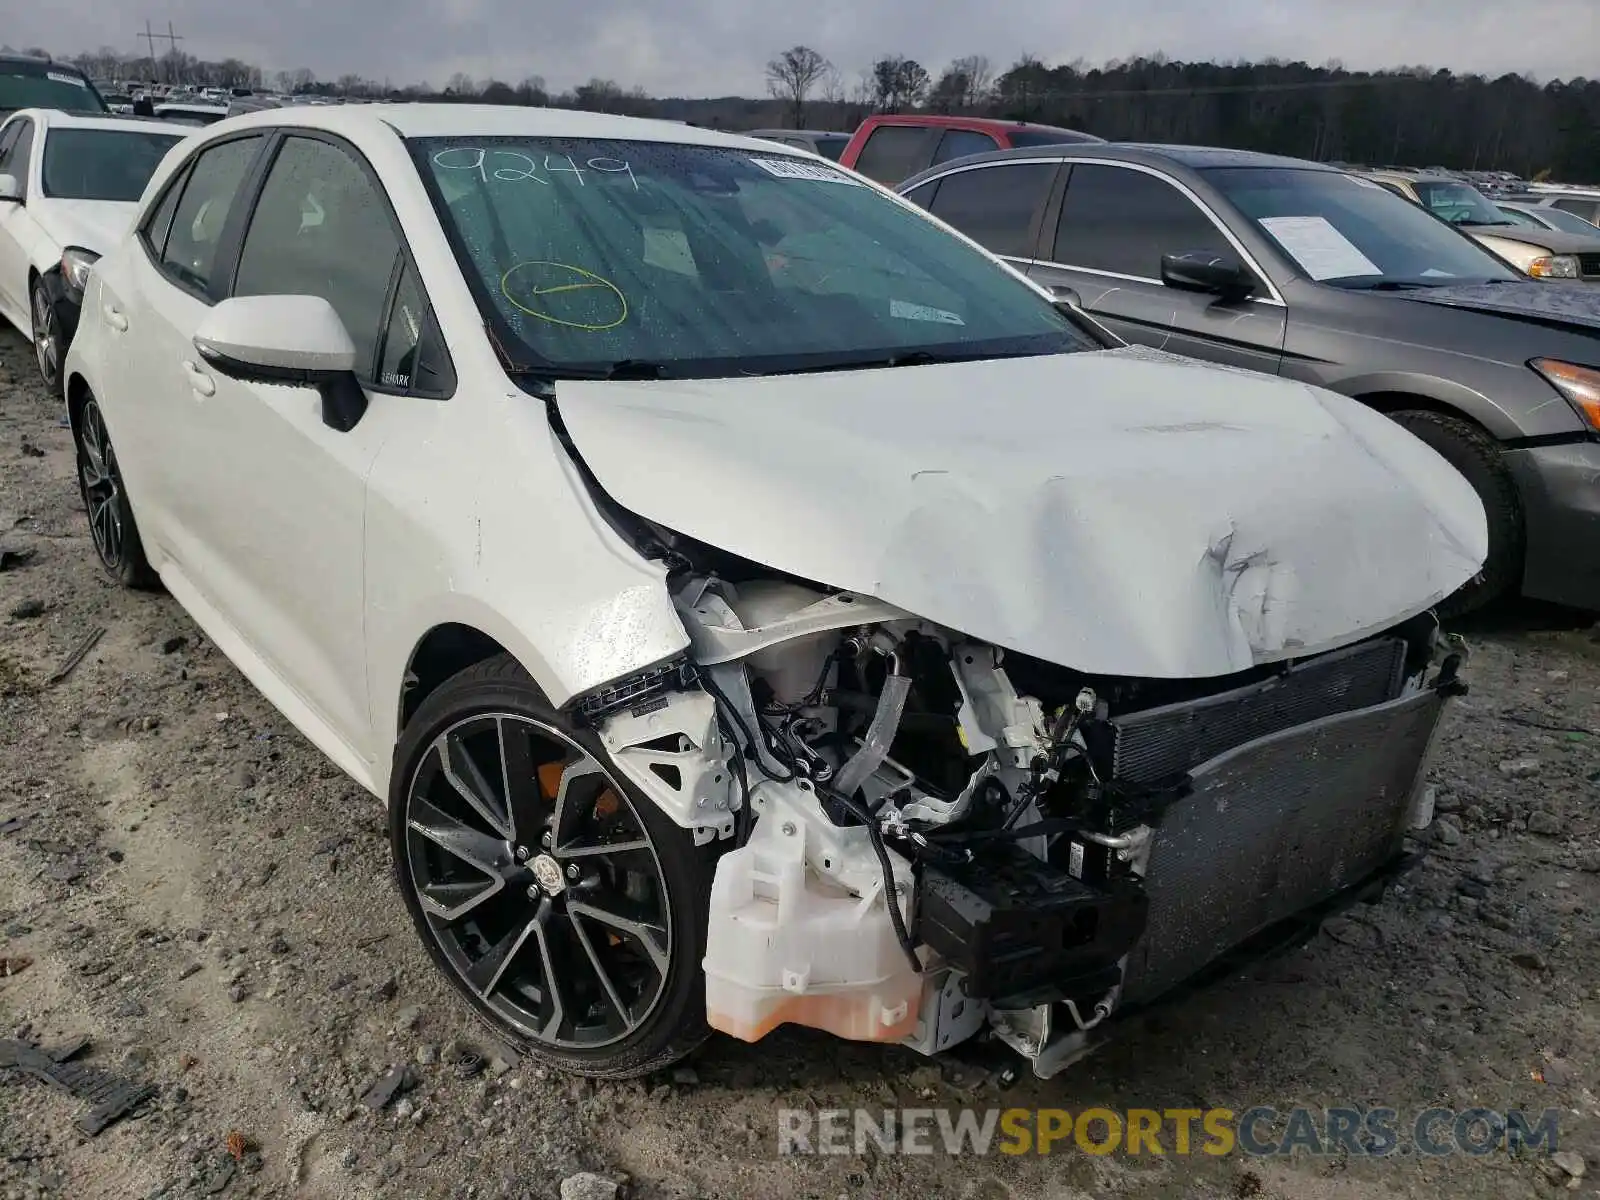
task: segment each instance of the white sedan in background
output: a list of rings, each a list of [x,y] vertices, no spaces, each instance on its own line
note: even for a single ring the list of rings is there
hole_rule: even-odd
[[[186,132],[158,122],[70,114],[56,110],[30,109],[15,112],[0,129],[0,314],[32,340],[43,381],[53,391],[59,390],[61,365],[78,321],[83,285],[91,264],[122,235],[156,166]]]
[[[94,269],[64,385],[96,553],[125,585],[163,585],[291,722],[365,788],[387,800],[397,887],[428,953],[477,1014],[531,1056],[592,1076],[640,1075],[689,1053],[713,1027],[750,1042],[789,1022],[935,1054],[989,1026],[1047,1075],[1083,1053],[1121,1004],[1162,994],[1259,930],[1308,919],[1379,884],[1432,809],[1421,775],[1445,701],[1462,687],[1428,610],[1481,570],[1488,535],[1473,489],[1426,444],[1360,403],[1303,385],[1124,347],[966,238],[861,176],[770,143],[664,122],[515,107],[373,105],[279,109],[221,121],[162,164],[128,233]]]

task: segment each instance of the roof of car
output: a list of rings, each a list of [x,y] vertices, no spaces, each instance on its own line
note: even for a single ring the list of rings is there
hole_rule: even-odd
[[[1287,168],[1347,173],[1326,164],[1262,153],[1201,146],[1107,142],[1103,143],[1065,143],[985,152],[951,160],[925,169],[898,185],[896,190],[901,191],[946,172],[952,167],[1013,160],[1032,160],[1056,158],[1122,161],[1151,166],[1168,166],[1175,164],[1192,169],[1235,167],[1256,168]]]
[[[172,123],[117,114],[69,112],[57,109],[31,108],[19,110],[6,116],[6,120],[21,116],[28,116],[47,129],[73,128],[78,129],[97,129],[119,131],[138,129],[154,132],[172,133]]]
[[[22,66],[30,66],[42,71],[47,70],[71,74],[86,78],[88,77],[78,68],[70,63],[58,62],[47,57],[13,53],[0,53],[0,64],[7,67]]]
[[[775,128],[765,128],[756,130],[747,131],[747,136],[755,136],[768,137],[777,136],[811,138],[848,138],[852,135],[846,132],[830,130],[811,130]]]
[[[238,129],[292,125],[351,135],[386,128],[405,138],[495,136],[599,138],[727,147],[781,153],[781,146],[759,139],[674,122],[564,109],[491,105],[376,102],[362,105],[314,105],[267,109],[228,118],[209,127],[207,136]]]
[[[981,130],[993,133],[1008,133],[1042,129],[1052,131],[1063,130],[1064,127],[1035,122],[951,114],[914,114],[894,113],[870,115],[863,123],[905,125],[931,127],[954,127]],[[1075,133],[1082,131],[1064,130]]]

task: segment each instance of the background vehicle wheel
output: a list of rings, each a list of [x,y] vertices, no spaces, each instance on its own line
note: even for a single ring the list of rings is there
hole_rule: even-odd
[[[45,386],[54,394],[60,391],[62,363],[65,357],[62,332],[53,302],[42,278],[34,281],[31,291],[32,334],[38,367]]]
[[[116,457],[96,399],[91,395],[84,400],[74,428],[80,488],[96,552],[107,571],[125,587],[151,591],[159,587],[159,577],[148,563],[123,483]]]
[[[1460,418],[1425,410],[1404,410],[1390,414],[1393,419],[1429,445],[1456,468],[1473,487],[1485,507],[1488,526],[1488,555],[1479,578],[1469,583],[1438,606],[1440,616],[1453,617],[1476,611],[1515,591],[1523,569],[1525,541],[1523,508],[1516,485],[1502,460],[1498,444],[1483,429]]]
[[[390,831],[397,883],[428,953],[481,1018],[523,1054],[566,1072],[619,1079],[648,1073],[686,1056],[708,1036],[701,969],[714,856],[611,771],[600,739],[555,713],[517,661],[504,654],[462,672],[426,699],[400,738],[390,790]]]

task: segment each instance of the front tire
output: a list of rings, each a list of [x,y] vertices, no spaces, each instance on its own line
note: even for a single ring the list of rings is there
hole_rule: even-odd
[[[66,348],[63,332],[51,296],[43,278],[38,278],[33,283],[30,296],[30,308],[32,319],[32,335],[38,368],[45,387],[59,399]]]
[[[396,880],[414,924],[434,963],[496,1034],[524,1055],[565,1072],[599,1078],[627,1078],[660,1069],[689,1054],[707,1038],[702,970],[713,856],[612,769],[600,739],[554,710],[513,657],[503,654],[461,672],[424,700],[398,741],[390,789],[390,832]]]
[[[96,553],[108,573],[124,587],[139,590],[157,590],[161,580],[147,560],[116,457],[98,402],[92,393],[84,397],[73,426],[80,489]]]
[[[1483,608],[1515,591],[1522,573],[1525,553],[1524,512],[1515,482],[1502,460],[1499,444],[1483,429],[1461,418],[1427,410],[1404,410],[1392,413],[1391,418],[1433,448],[1467,480],[1484,504],[1488,529],[1488,555],[1479,576],[1437,605],[1440,617],[1460,617]]]

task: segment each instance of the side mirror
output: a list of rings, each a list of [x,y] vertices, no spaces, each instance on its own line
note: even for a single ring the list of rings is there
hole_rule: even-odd
[[[211,309],[192,340],[201,358],[220,373],[241,381],[315,387],[321,395],[323,421],[340,432],[351,430],[367,409],[367,398],[354,373],[356,349],[338,313],[324,298],[306,295],[269,295],[226,299]]]
[[[0,202],[7,201],[21,203],[23,199],[22,186],[16,175],[9,174],[0,174]]]
[[[1243,299],[1255,290],[1256,280],[1240,262],[1204,251],[1163,255],[1160,264],[1161,281],[1166,286],[1187,291],[1214,294],[1226,300]]]

